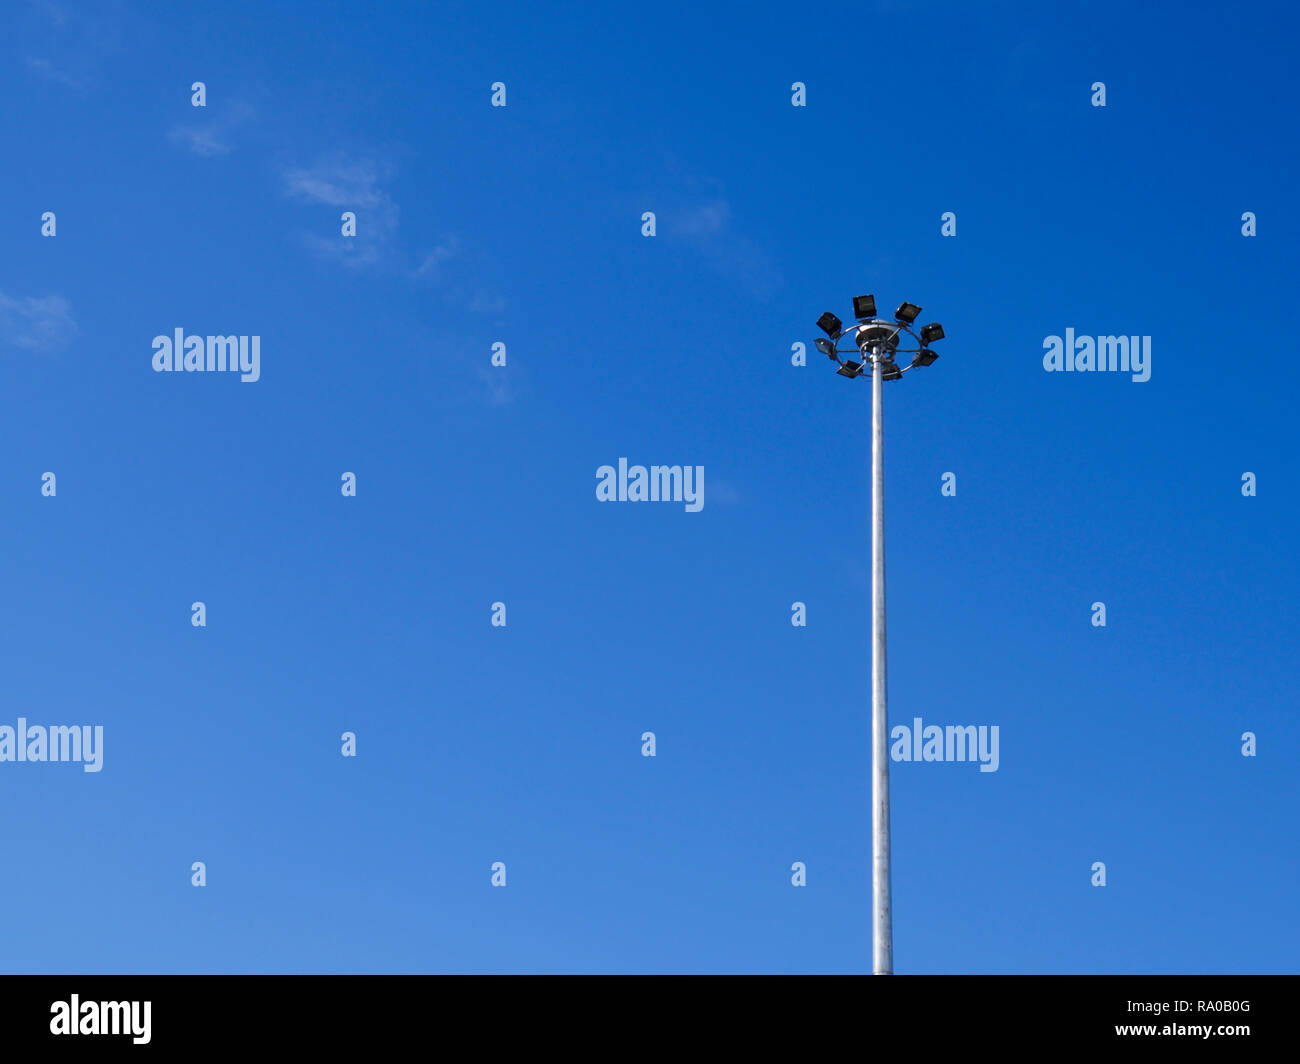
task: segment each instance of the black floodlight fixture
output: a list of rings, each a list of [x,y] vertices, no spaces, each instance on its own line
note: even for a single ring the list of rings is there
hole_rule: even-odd
[[[902,371],[893,360],[881,360],[882,378],[883,381],[887,381],[900,379],[902,375]]]
[[[815,338],[815,345],[819,351],[825,354],[831,359],[838,360],[836,348],[833,342],[824,338]]]
[[[936,322],[923,326],[920,332],[920,337],[924,345],[928,345],[940,339],[943,339],[945,335],[942,325]]]
[[[911,366],[929,366],[937,359],[938,355],[928,348],[923,348],[915,354],[911,362]]]
[[[842,333],[842,321],[832,313],[827,310],[817,321],[817,325],[833,340],[837,339]]]
[[[869,294],[853,297],[854,317],[859,320],[867,320],[875,317],[877,312],[874,295]]]
[[[899,306],[895,313],[896,320],[911,325],[920,313],[922,308],[914,304],[907,302],[903,302]]]
[[[850,360],[841,364],[840,368],[836,372],[840,375],[850,378],[854,378],[860,375],[863,367],[863,363]]]

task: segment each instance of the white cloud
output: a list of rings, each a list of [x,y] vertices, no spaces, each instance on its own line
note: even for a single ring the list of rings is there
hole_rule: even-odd
[[[28,69],[49,80],[73,89],[81,89],[85,84],[83,80],[56,67],[50,60],[41,57],[27,56],[26,63]]]
[[[57,28],[61,28],[67,23],[67,14],[63,8],[49,0],[33,0],[32,6],[43,15]]]
[[[724,200],[718,200],[692,209],[685,210],[675,215],[670,214],[668,220],[674,232],[687,237],[703,237],[721,232],[730,218],[731,211],[729,203]]]
[[[459,253],[460,242],[457,237],[453,236],[440,243],[427,253],[420,265],[414,272],[416,277],[436,279],[440,276],[442,263],[454,258]]]
[[[506,309],[507,303],[506,299],[498,294],[482,292],[477,292],[469,299],[468,308],[471,312],[482,313],[493,313],[500,314]]]
[[[340,154],[322,159],[310,167],[300,167],[284,171],[283,176],[286,194],[303,201],[350,209],[379,206],[389,201],[387,195],[378,186],[380,176],[378,164],[369,160],[354,160]]]
[[[63,348],[77,331],[68,301],[60,295],[14,298],[0,291],[0,341],[17,348],[41,352],[52,352]]]
[[[756,292],[768,291],[780,283],[780,270],[772,258],[757,241],[745,232],[737,232],[732,222],[732,211],[729,201],[721,195],[716,196],[698,205],[677,210],[665,210],[664,236],[671,240],[679,240],[692,246],[716,269]],[[716,185],[713,181],[701,182]]]
[[[486,390],[485,395],[489,405],[495,407],[505,406],[515,402],[516,393],[509,375],[511,371],[503,367],[484,368],[479,366],[478,375]]]
[[[329,236],[318,230],[303,234],[304,243],[320,257],[353,268],[367,267],[388,259],[398,226],[399,209],[379,183],[387,168],[373,160],[351,158],[341,153],[319,159],[314,165],[284,170],[281,174],[285,195],[300,202],[332,207]],[[356,236],[342,237],[340,216],[345,209],[356,212]]]
[[[253,117],[254,109],[244,101],[232,101],[219,112],[219,117],[208,117],[206,108],[194,108],[195,122],[175,125],[168,132],[168,139],[173,143],[203,157],[211,157],[229,154],[233,149],[231,133],[238,127]]]
[[[23,51],[27,70],[33,75],[80,92],[102,81],[102,68],[109,57],[121,57],[125,51],[133,55],[142,48],[147,55],[156,43],[156,28],[131,0],[80,0],[66,4],[49,0],[29,0],[22,12],[18,3],[4,4],[4,35]]]
[[[180,126],[176,126],[169,131],[168,136],[172,143],[183,146],[195,154],[208,157],[228,154],[231,150],[230,144],[222,138],[214,127],[199,128]]]

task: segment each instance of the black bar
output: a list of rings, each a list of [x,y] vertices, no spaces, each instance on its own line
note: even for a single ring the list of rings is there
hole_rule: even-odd
[[[0,976],[0,1020],[5,1060],[43,1059],[48,1052],[158,1054],[166,1058],[235,1050],[315,1049],[333,1060],[353,1053],[380,1060],[408,1051],[490,1059],[498,1052],[581,1052],[612,1061],[653,1051],[674,1058],[724,1051],[729,1062],[740,1051],[799,1053],[798,1059],[850,1059],[877,1053],[990,1052],[1108,1050],[1146,1054],[1206,1052],[1235,1061],[1258,1052],[1296,1049],[1297,976],[935,976],[737,977],[575,976],[561,977],[268,975],[264,976],[90,976]],[[78,1033],[52,1033],[72,1019],[73,994],[78,1008]],[[115,1021],[126,1033],[80,1033]],[[1212,1029],[1210,1035],[1178,1032],[1191,1027]]]

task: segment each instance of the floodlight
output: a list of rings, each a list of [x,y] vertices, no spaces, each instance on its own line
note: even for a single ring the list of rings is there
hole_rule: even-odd
[[[853,297],[854,316],[859,320],[863,320],[874,318],[877,312],[874,295],[867,295],[857,296]]]
[[[817,349],[832,359],[837,359],[837,354],[835,344],[830,340],[823,338],[816,338],[814,342]]]
[[[920,332],[920,337],[923,344],[928,345],[945,336],[942,325],[936,322],[923,326]]]
[[[882,375],[882,380],[887,381],[900,379],[902,375],[902,371],[894,361],[882,359],[881,363]]]
[[[895,313],[895,319],[910,325],[920,313],[922,308],[914,304],[907,302],[902,302]]]
[[[843,363],[836,372],[841,375],[851,378],[859,376],[862,373],[863,363],[850,360]]]
[[[842,321],[832,313],[827,311],[817,320],[817,324],[832,340],[836,339],[841,335],[842,329]]]
[[[937,359],[938,354],[927,348],[923,348],[914,355],[911,364],[913,366],[929,366]]]

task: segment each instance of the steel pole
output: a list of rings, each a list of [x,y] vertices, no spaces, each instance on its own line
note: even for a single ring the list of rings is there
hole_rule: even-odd
[[[873,974],[893,974],[891,887],[891,862],[887,699],[886,694],[886,624],[885,601],[883,429],[882,386],[883,365],[880,352],[877,348],[872,357],[872,737],[872,826]]]

